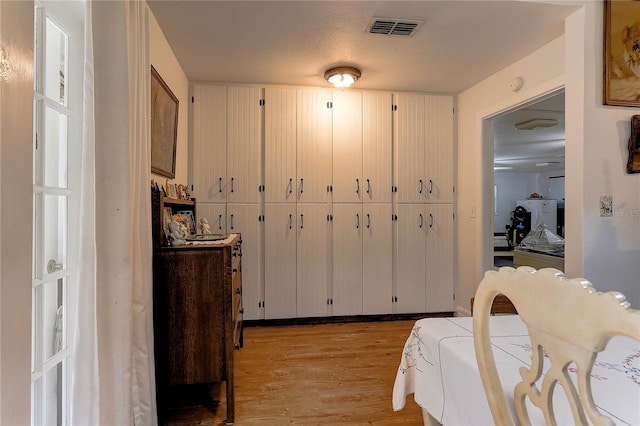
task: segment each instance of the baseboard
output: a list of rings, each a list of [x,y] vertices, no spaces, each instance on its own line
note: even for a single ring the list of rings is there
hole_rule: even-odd
[[[455,315],[457,317],[470,317],[471,315],[471,311],[468,309],[458,306],[456,310]]]
[[[350,316],[315,317],[303,318],[270,319],[258,320],[243,320],[243,327],[268,326],[281,326],[300,325],[323,324],[354,322],[367,322],[386,321],[409,320],[417,320],[430,317],[451,317],[457,314],[454,312],[442,312],[438,313],[423,313],[401,314],[368,315]]]

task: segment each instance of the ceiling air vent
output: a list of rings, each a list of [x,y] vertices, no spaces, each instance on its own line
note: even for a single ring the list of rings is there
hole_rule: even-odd
[[[404,19],[382,18],[373,18],[368,27],[368,32],[374,34],[402,36],[410,36],[414,35],[422,24],[423,21],[408,20]]]

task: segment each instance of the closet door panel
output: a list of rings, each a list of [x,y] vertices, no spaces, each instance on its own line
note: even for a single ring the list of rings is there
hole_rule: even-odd
[[[226,140],[227,110],[226,86],[193,85],[193,104],[192,135],[191,180],[194,186],[193,196],[201,203],[218,203],[226,201]]]
[[[262,123],[262,108],[260,104],[262,89],[253,87],[237,87],[229,86],[228,92],[227,155],[227,202],[238,203],[258,203],[260,199],[259,187],[262,183],[261,179],[262,149],[261,141]]]
[[[363,137],[363,146],[362,150],[363,160],[363,195],[362,199],[364,203],[391,203],[392,173],[392,100],[391,93],[380,92],[363,92],[363,109],[362,119]]]
[[[453,120],[454,116],[453,105],[453,98],[449,96],[426,96],[426,173],[428,180],[427,203],[453,203],[453,167],[454,159]]]
[[[426,267],[425,263],[426,253],[426,234],[425,206],[416,204],[399,204],[397,208],[397,240],[396,245],[397,249],[396,280],[396,313],[419,313],[425,311],[426,289],[425,285]]]
[[[416,203],[425,202],[426,198],[425,155],[425,129],[424,122],[425,108],[424,95],[416,94],[396,94],[396,100],[397,110],[395,114],[396,119],[397,161],[396,177],[397,195],[397,203]]]
[[[330,223],[327,219],[328,210],[325,204],[297,204],[297,317],[311,317],[326,316],[328,312],[327,301],[329,297],[328,289],[330,282],[329,268],[330,250],[329,241],[331,233]]]
[[[333,91],[333,202],[362,202],[364,185],[362,175],[362,137],[363,133],[362,112],[362,93],[353,91]]]
[[[362,270],[363,294],[363,314],[368,315],[392,313],[393,270],[392,213],[391,203],[378,205],[368,204],[363,205],[363,266]]]
[[[244,311],[244,319],[248,320],[259,319],[263,317],[259,302],[263,300],[262,295],[263,288],[262,265],[263,260],[262,251],[262,223],[259,218],[261,212],[259,204],[227,204],[227,229],[229,233],[241,233],[242,243],[242,300]]]
[[[447,312],[455,310],[453,296],[454,292],[453,273],[454,258],[453,241],[454,222],[453,217],[453,207],[450,203],[440,205],[427,205],[426,209],[427,223],[426,232],[427,236],[426,243],[426,298],[427,312]]]
[[[329,200],[328,186],[332,184],[332,112],[331,108],[332,92],[328,90],[318,89],[300,89],[297,93],[297,176],[296,189],[299,202],[325,202]]]
[[[297,178],[296,169],[296,89],[267,88],[265,94],[265,202],[295,202]]]
[[[265,204],[265,250],[264,305],[265,319],[296,318],[296,260],[297,212],[295,204]]]
[[[332,287],[333,315],[359,315],[363,313],[362,307],[363,293],[363,259],[362,240],[364,223],[361,204],[333,204],[333,280]]]

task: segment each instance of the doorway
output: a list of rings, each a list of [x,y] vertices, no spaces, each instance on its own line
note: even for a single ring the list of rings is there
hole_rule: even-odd
[[[493,129],[493,186],[492,247],[494,267],[514,266],[514,250],[530,232],[536,230],[541,223],[545,224],[548,230],[564,238],[564,177],[565,155],[565,101],[564,91],[549,94],[504,112],[489,119]]]

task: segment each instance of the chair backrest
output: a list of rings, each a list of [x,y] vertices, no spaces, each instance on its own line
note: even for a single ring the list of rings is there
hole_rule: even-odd
[[[521,381],[514,389],[515,412],[520,424],[530,424],[525,403],[527,398],[544,413],[546,425],[555,425],[552,403],[555,384],[560,383],[569,403],[576,424],[615,424],[609,418],[601,414],[596,407],[591,392],[590,375],[598,352],[602,352],[611,338],[619,334],[640,341],[640,311],[631,309],[624,295],[617,292],[602,293],[593,288],[592,284],[583,278],[567,279],[561,271],[552,268],[537,270],[524,266],[517,269],[507,267],[486,273],[476,292],[473,325],[475,351],[484,388],[495,423],[501,425],[515,425],[498,374],[490,340],[489,327],[490,311],[494,297],[501,293],[508,297],[515,306],[529,333],[533,350],[531,369],[520,368]],[[576,366],[578,387],[564,374],[566,366],[572,363]],[[541,376],[545,356],[552,363],[539,388],[536,382]]]

